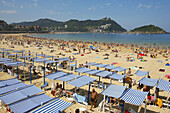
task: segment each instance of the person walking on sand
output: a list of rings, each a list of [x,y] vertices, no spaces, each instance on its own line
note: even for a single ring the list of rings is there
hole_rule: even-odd
[[[93,104],[94,101],[94,107],[96,107],[97,97],[98,99],[97,91],[96,93],[95,89],[92,89],[91,104],[91,106],[90,110],[92,110]]]

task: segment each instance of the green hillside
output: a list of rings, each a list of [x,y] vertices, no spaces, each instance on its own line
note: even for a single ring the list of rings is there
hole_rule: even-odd
[[[144,25],[146,26],[139,27],[132,30],[129,32],[140,33],[168,33],[166,31],[159,27],[154,25]]]

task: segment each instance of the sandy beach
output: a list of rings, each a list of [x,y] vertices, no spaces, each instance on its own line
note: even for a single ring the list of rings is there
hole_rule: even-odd
[[[91,42],[87,43],[83,43],[80,41],[67,41],[57,40],[57,41],[50,39],[36,38],[26,37],[27,34],[2,34],[0,39],[2,39],[0,43],[0,48],[10,49],[17,50],[25,50],[25,53],[28,53],[28,51],[34,52],[33,55],[34,57],[36,53],[40,54],[42,53],[48,55],[52,55],[56,57],[65,57],[74,56],[77,61],[77,66],[79,66],[79,64],[85,64],[87,60],[87,62],[93,62],[112,65],[111,64],[115,62],[117,62],[118,63],[114,66],[120,66],[126,68],[131,68],[131,69],[133,76],[131,76],[132,79],[136,79],[136,81],[138,81],[143,77],[136,76],[135,78],[135,72],[138,70],[133,68],[134,66],[141,67],[143,68],[139,70],[145,71],[149,71],[149,74],[152,79],[159,79],[163,78],[164,80],[169,81],[170,80],[164,76],[166,75],[170,75],[170,68],[169,66],[165,66],[165,64],[170,63],[170,60],[165,60],[170,57],[169,51],[159,49],[148,49],[148,51],[147,56],[143,56],[144,62],[137,59],[137,54],[133,52],[137,49],[139,49],[138,52],[143,51],[138,47],[133,46],[135,47],[118,46],[114,45],[113,49],[112,46],[107,44],[100,44],[93,42],[92,44]],[[170,113],[167,109],[156,107],[158,106],[147,105],[147,113]],[[75,103],[69,107],[65,110],[62,112],[69,113],[74,113],[77,108],[86,107],[81,104],[77,103]],[[42,73],[40,78],[34,79],[32,80],[32,84],[39,88],[43,85],[43,75]],[[0,80],[4,80],[12,78],[14,78],[15,77],[11,76],[5,72],[0,72]],[[103,91],[101,89],[95,88],[98,94],[98,98],[97,105],[103,100],[103,95],[99,94]],[[170,98],[170,94],[168,94],[168,92],[160,90],[159,95],[161,97],[165,99],[169,96]],[[126,103],[125,104],[125,110],[131,108],[132,108],[136,111],[138,110],[138,106],[133,105]],[[97,107],[92,109],[94,110],[92,112],[90,109],[90,105],[88,105],[88,110],[86,110],[90,113],[100,113]],[[87,95],[88,89],[88,85],[86,85],[80,88],[86,96]],[[108,78],[101,78],[101,82],[105,84],[110,84],[110,79]],[[99,52],[94,51],[88,49],[91,44],[94,47],[98,47]],[[59,69],[57,70],[62,70],[65,72],[70,72],[77,75],[79,74],[76,72],[65,69]],[[45,94],[51,97],[55,97],[51,94],[51,90],[45,90]],[[51,88],[51,84],[53,81],[46,78],[46,82],[47,81],[49,85],[46,89]],[[65,84],[67,90],[72,90],[74,87],[66,83],[66,86]],[[112,81],[112,84],[120,85],[124,85],[121,83],[117,81]],[[156,58],[151,58],[150,56],[152,51],[155,54],[157,54]],[[127,62],[128,57],[133,58],[136,60],[132,62],[129,61]],[[144,113],[144,105],[143,105],[140,111],[140,113]],[[25,80],[27,81],[21,81],[23,82],[30,85],[30,80]],[[29,71],[28,67],[25,67],[25,70],[29,76]],[[55,84],[57,82],[61,85],[63,81],[55,80]],[[67,101],[69,100],[65,97],[60,98],[64,100]],[[90,76],[91,77],[95,78],[98,82],[98,77],[94,76]],[[159,70],[161,69],[165,69],[165,72],[160,72]],[[96,69],[96,67],[91,65],[91,69]],[[0,109],[1,113],[5,112],[4,109]],[[39,63],[35,63],[35,65],[44,65],[40,63]],[[59,47],[60,43],[64,44],[64,46]],[[72,53],[78,53],[79,51],[80,49],[80,54],[73,55],[75,54]],[[21,71],[23,68],[21,65],[19,68]],[[164,55],[165,53],[167,58],[163,57],[163,53]],[[132,86],[133,89],[136,89],[136,86]],[[73,48],[77,49],[77,51],[73,51]],[[114,52],[111,50],[116,50],[119,52]],[[84,54],[83,49],[83,48],[86,48]],[[82,74],[80,75],[85,75],[89,76],[89,75],[87,74]],[[162,51],[162,55],[158,53]],[[104,68],[100,68],[100,70],[104,70]],[[36,42],[41,41],[41,44]],[[130,85],[126,84],[127,88]],[[18,59],[22,62],[24,60]],[[73,44],[76,47],[72,47]],[[117,53],[118,57],[115,57]],[[158,62],[158,61],[162,61],[163,62]],[[20,44],[16,43],[19,42]],[[22,71],[19,72],[22,73]],[[109,54],[108,56],[106,55]],[[91,90],[92,92],[92,87]]]

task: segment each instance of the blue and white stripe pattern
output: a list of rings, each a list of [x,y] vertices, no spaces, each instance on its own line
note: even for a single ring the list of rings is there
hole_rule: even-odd
[[[30,86],[21,82],[20,82],[9,86],[8,86],[1,88],[0,89],[0,95],[11,91],[17,90],[21,88],[23,88],[27,86]]]
[[[59,98],[56,99],[44,105],[43,106],[32,111],[30,112],[33,113],[57,113],[59,110],[60,112],[64,110],[73,104],[70,103],[65,101],[64,101]]]
[[[0,58],[0,61],[11,61],[13,59],[5,58]]]
[[[106,89],[101,92],[102,95],[110,96],[116,98],[122,97],[121,96],[125,90],[126,88],[126,86],[115,85],[111,84],[112,85],[109,85]]]
[[[33,61],[38,62],[44,62],[49,60],[45,58],[39,58],[41,59],[36,59]]]
[[[144,92],[133,89],[132,90],[131,88],[127,90],[121,97],[121,99],[127,102],[128,103],[136,105],[141,105],[146,97],[148,93],[149,92]]]
[[[91,71],[91,69],[84,67],[76,69],[75,70],[75,71],[80,73],[84,73],[88,71]]]
[[[42,104],[43,104],[53,99],[53,98],[46,96],[48,95],[42,94],[38,94],[40,95],[37,95],[27,98],[23,100],[18,101],[14,103],[8,105],[11,110],[15,113],[24,113],[29,111],[36,107],[40,106],[42,102]]]
[[[47,75],[46,76],[48,79],[53,80],[66,75],[68,73],[61,72],[63,71],[60,71]]]
[[[127,69],[122,67],[119,67],[121,66],[115,68],[112,70],[119,71],[117,72],[125,71]]]
[[[27,97],[27,96],[31,96],[41,92],[43,91],[41,90],[35,86],[33,85],[32,85],[27,87],[13,92],[0,96],[0,100],[2,100],[5,104],[9,104],[17,101]]]
[[[122,75],[115,73],[112,74],[108,77],[110,78],[120,80],[124,78],[125,76],[126,75]]]
[[[104,77],[108,76],[112,74],[112,72],[106,71],[107,70],[100,72],[95,75],[99,76]]]
[[[139,79],[139,83],[143,84],[147,86],[153,86],[151,87],[155,86],[158,81],[158,79],[153,79],[144,77],[144,79],[143,77],[140,81]]]
[[[109,66],[105,64],[95,64],[94,66],[101,68],[104,67]]]
[[[104,68],[108,69],[115,69],[117,67],[115,66],[109,65]]]
[[[91,74],[96,74],[102,71],[103,70],[92,70],[84,73]]]
[[[86,63],[85,65],[89,66],[98,64],[94,62],[90,63]]]
[[[9,79],[0,81],[0,87],[2,87],[12,85],[20,82],[18,79],[14,78],[13,79]]]
[[[49,61],[45,61],[45,64],[49,64],[59,62],[57,61],[47,60]]]
[[[89,83],[90,82],[92,82],[96,80],[96,79],[90,77],[83,75],[85,76],[82,76],[70,82],[67,83],[69,84],[77,87],[81,87]]]
[[[139,70],[138,71],[137,70],[135,74],[142,77],[142,76],[146,76],[149,72],[150,71],[145,71],[147,72]]]
[[[170,92],[170,82],[169,82],[165,80],[161,79],[157,86],[157,88],[161,89],[165,91]]]
[[[64,82],[69,81],[75,79],[79,77],[79,75],[69,74],[58,78],[57,79],[57,80],[66,81]]]

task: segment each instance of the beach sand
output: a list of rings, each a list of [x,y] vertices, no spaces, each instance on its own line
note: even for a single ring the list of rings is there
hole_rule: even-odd
[[[122,50],[118,53],[120,57],[115,57],[115,53],[111,53],[111,50],[107,50],[98,52],[90,51],[93,53],[88,54],[84,54],[84,56],[81,56],[81,54],[74,55],[71,53],[75,53],[69,48],[65,47],[67,49],[65,50],[70,50],[73,52],[69,53],[68,53],[63,50],[58,50],[58,46],[51,46],[57,51],[52,52],[48,51],[46,51],[50,49],[46,46],[44,44],[41,50],[40,50],[34,45],[30,45],[24,44],[24,46],[28,46],[28,48],[24,48],[23,46],[19,45],[14,45],[14,50],[25,50],[28,52],[29,49],[32,52],[41,54],[41,52],[42,52],[47,55],[51,55],[58,56],[60,55],[56,55],[56,54],[61,53],[65,54],[65,56],[59,56],[61,57],[66,57],[73,56],[77,59],[77,64],[85,64],[86,61],[91,62],[93,62],[105,64],[110,64],[110,65],[114,62],[118,62],[119,64],[114,66],[120,66],[126,68],[135,67],[133,66],[143,67],[142,71],[149,71],[150,78],[157,79],[163,78],[163,79],[168,81],[168,80],[165,76],[166,74],[170,75],[170,71],[169,66],[165,66],[166,63],[170,63],[170,61],[166,61],[165,58],[158,54],[157,58],[152,58],[148,55],[149,56],[144,56],[144,59],[148,61],[146,62],[142,62],[137,59],[137,55],[129,48],[126,48],[122,46],[116,47],[113,48],[119,50],[117,51]],[[170,113],[170,111],[167,110],[162,108],[159,108],[155,106],[151,106],[147,105],[147,112],[150,113],[159,113],[157,112],[164,113]],[[86,108],[86,106],[81,105],[83,104],[76,103],[67,108],[64,112],[69,113],[74,113],[75,109],[83,107]],[[32,84],[38,87],[39,89],[43,83],[43,75],[41,75],[41,78],[36,79],[32,80]],[[13,78],[13,77],[6,73],[2,72],[0,72],[0,80],[4,80],[8,79]],[[125,109],[132,108],[137,112],[138,106],[133,105],[126,103],[125,105]],[[3,44],[1,40],[0,47],[0,48],[11,49],[10,47],[10,43],[8,42],[7,41],[8,45],[7,44]],[[100,94],[102,90],[95,88],[95,89],[99,95],[98,101],[97,104],[103,99],[103,95]],[[166,97],[170,96],[167,92],[163,91],[160,91],[159,96],[160,96],[166,99]],[[17,36],[24,39],[21,34],[6,34],[2,36],[8,37],[6,36]],[[127,56],[132,56],[135,58],[135,62],[127,62]],[[99,112],[97,107],[92,109],[94,110],[92,112],[90,109],[90,105],[88,105],[88,112],[97,113]],[[80,88],[81,89],[86,90],[82,92],[87,94],[84,95],[87,95],[88,89],[88,85],[86,85]],[[110,83],[110,79],[103,79],[102,77],[101,81],[105,84],[109,84]],[[53,97],[51,93],[51,90],[47,90],[46,92],[45,90],[45,94],[51,97]],[[68,84],[66,84],[66,89],[69,90],[73,89],[74,87]],[[137,76],[133,75],[132,78],[137,80],[138,82],[142,77]],[[51,87],[51,84],[53,81],[46,78],[46,80],[49,84],[48,88],[47,89]],[[123,83],[119,83],[118,81],[112,81],[112,84],[121,85],[123,85]],[[105,53],[109,54],[109,59],[104,60],[105,57],[102,55],[107,54]],[[160,68],[165,69],[165,72],[160,72],[159,69],[162,69]],[[132,74],[133,74],[137,71],[136,69],[132,69]],[[25,83],[30,85],[30,81],[22,81]],[[60,98],[68,102],[68,99],[64,97]],[[90,76],[91,77],[95,78],[98,82],[98,77],[94,76]],[[140,112],[142,113],[144,110],[144,104]],[[96,67],[91,65],[91,69],[96,69]],[[62,84],[62,82],[58,80],[55,80],[55,82],[58,82]],[[70,70],[62,70],[65,72],[70,72]],[[0,108],[0,112],[4,112],[4,110]],[[27,67],[26,66],[26,70],[29,74],[29,71]],[[158,62],[158,60],[160,60],[164,62],[162,63]],[[88,76],[90,75],[86,74],[82,74],[80,75],[86,75]],[[77,73],[72,71],[72,73],[77,74],[79,73]],[[135,89],[136,89],[136,86],[131,87]],[[23,67],[18,67],[22,70]],[[83,54],[83,52],[81,49],[81,53]],[[99,68],[102,70],[105,68]],[[39,65],[42,65],[41,62]],[[3,42],[5,42],[4,39]],[[127,83],[126,86],[128,86]],[[38,65],[37,63],[35,64]],[[121,74],[123,73],[118,73]],[[92,87],[91,90],[92,92]]]

